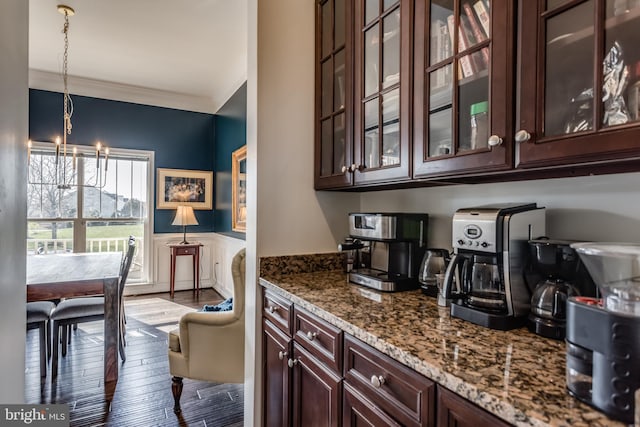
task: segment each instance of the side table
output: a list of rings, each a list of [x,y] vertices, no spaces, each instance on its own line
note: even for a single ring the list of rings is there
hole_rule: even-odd
[[[200,291],[200,249],[203,244],[196,242],[192,243],[182,244],[168,244],[171,254],[170,286],[170,298],[174,297],[176,262],[176,257],[183,255],[191,255],[193,260],[193,273],[194,291]]]

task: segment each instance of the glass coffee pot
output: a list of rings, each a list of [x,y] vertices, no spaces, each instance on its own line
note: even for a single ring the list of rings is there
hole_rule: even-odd
[[[431,248],[426,250],[419,271],[418,279],[421,284],[422,292],[431,296],[437,296],[438,292],[437,279],[436,281],[437,274],[444,274],[449,260],[449,250],[438,248]]]
[[[500,277],[500,270],[495,256],[474,255],[472,264],[467,264],[467,271],[463,273],[462,281],[468,304],[472,306],[492,311],[501,311],[506,309],[505,289],[502,281]],[[470,269],[470,277],[468,274]]]

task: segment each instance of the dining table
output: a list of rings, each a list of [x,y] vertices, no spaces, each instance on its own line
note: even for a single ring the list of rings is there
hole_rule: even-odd
[[[74,297],[104,295],[104,382],[114,387],[118,377],[119,355],[118,351],[119,337],[119,281],[121,264],[123,256],[122,252],[96,252],[94,253],[61,253],[27,256],[27,301],[57,300]]]

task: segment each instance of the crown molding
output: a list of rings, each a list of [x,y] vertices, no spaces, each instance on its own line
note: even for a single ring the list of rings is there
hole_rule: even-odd
[[[68,76],[69,86],[74,89],[70,92],[76,95],[162,107],[210,114],[214,114],[222,105],[215,105],[209,97],[192,95],[117,83],[74,76]],[[45,71],[29,69],[29,88],[58,92],[62,91],[62,79],[59,74]]]

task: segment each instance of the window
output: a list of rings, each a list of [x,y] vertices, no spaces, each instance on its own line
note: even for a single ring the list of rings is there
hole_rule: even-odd
[[[103,153],[98,162],[94,148],[86,146],[76,146],[76,155],[72,155],[74,147],[67,146],[66,162],[61,152],[56,161],[55,147],[50,144],[37,144],[32,147],[29,160],[27,252],[33,254],[43,254],[65,252],[94,252],[125,251],[129,234],[137,238],[137,248],[127,283],[148,283],[150,275],[150,256],[151,234],[150,215],[152,192],[153,153],[147,151],[112,149],[106,160]]]

